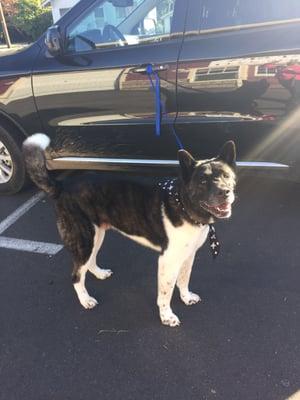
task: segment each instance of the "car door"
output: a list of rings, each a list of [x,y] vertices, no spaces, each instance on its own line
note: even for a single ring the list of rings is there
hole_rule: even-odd
[[[209,157],[214,155],[216,151],[225,141],[232,139],[237,143],[239,166],[287,171],[288,167],[296,164],[299,159],[300,140],[297,132],[300,120],[299,104],[300,96],[300,3],[296,0],[223,0],[191,0],[184,41],[178,67],[178,108],[177,129],[185,146],[199,157]]]
[[[106,167],[108,157],[115,162],[127,160],[138,164],[145,160],[152,160],[159,165],[161,160],[176,158],[176,145],[169,131],[169,124],[174,120],[176,113],[175,88],[176,72],[179,49],[182,42],[186,5],[184,1],[166,0],[117,0],[101,1],[82,1],[58,24],[65,41],[65,50],[63,56],[51,57],[43,47],[35,66],[33,76],[33,87],[36,104],[46,133],[52,137],[52,146],[50,168],[101,168]],[[158,71],[161,80],[162,96],[172,98],[174,107],[168,109],[162,119],[161,134],[159,138],[155,133],[155,96],[149,77],[145,71],[149,63]]]

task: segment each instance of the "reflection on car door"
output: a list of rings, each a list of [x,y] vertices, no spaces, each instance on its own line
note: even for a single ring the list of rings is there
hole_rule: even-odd
[[[152,7],[156,4],[173,6],[165,9],[166,13],[173,13],[169,36],[161,35],[150,40],[141,35],[139,44],[133,44],[134,34],[126,36],[127,45],[115,45],[113,38],[107,37],[105,45],[101,43],[93,49],[79,51],[75,48],[64,56],[55,58],[47,56],[45,49],[41,51],[33,76],[33,84],[36,103],[46,132],[51,136],[53,149],[50,158],[73,157],[127,159],[151,159],[155,160],[176,158],[176,145],[169,132],[167,121],[172,121],[176,114],[176,108],[168,109],[168,118],[164,117],[162,121],[162,129],[160,139],[155,134],[155,97],[149,79],[145,71],[145,66],[150,63],[161,69],[160,73],[163,95],[173,99],[174,106],[176,70],[179,49],[183,33],[183,18],[176,19],[178,15],[182,16],[185,6],[184,2],[177,2],[170,0],[151,1]],[[88,43],[94,33],[94,29],[80,34],[81,38],[85,34],[84,43]],[[147,22],[151,29],[156,28],[151,20]],[[68,167],[57,162],[53,167]],[[137,27],[134,33],[139,32]],[[82,160],[77,160],[82,164]]]
[[[285,169],[297,161],[299,145],[299,135],[294,135],[300,117],[295,118],[295,112],[300,104],[300,47],[298,38],[300,33],[300,5],[293,0],[272,2],[272,7],[266,7],[270,0],[250,1],[227,0],[223,2],[192,0],[185,37],[178,68],[178,100],[179,112],[177,122],[177,128],[186,146],[199,157],[212,157],[218,148],[227,140],[233,139],[237,143],[240,165],[256,168],[280,168]]]

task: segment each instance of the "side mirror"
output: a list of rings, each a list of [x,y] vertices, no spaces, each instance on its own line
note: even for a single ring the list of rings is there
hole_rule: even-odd
[[[49,27],[47,31],[46,32],[45,43],[47,48],[49,52],[52,56],[57,56],[62,54],[63,50],[63,44],[62,38],[59,27],[56,25]]]

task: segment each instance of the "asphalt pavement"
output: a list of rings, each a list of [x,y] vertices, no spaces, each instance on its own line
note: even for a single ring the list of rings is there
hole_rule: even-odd
[[[201,296],[202,303],[189,307],[181,303],[177,291],[173,299],[173,309],[182,321],[181,327],[171,328],[160,325],[156,303],[157,254],[115,233],[108,233],[98,260],[100,265],[115,272],[107,281],[98,281],[90,275],[86,282],[91,295],[99,299],[99,305],[93,310],[84,310],[80,305],[71,284],[71,262],[69,254],[63,249],[56,229],[54,214],[50,200],[41,197],[33,187],[15,196],[0,198],[0,264],[1,268],[0,291],[0,400],[94,400],[182,400],[283,400],[300,395],[300,286],[299,243],[300,221],[299,215],[300,185],[279,181],[246,179],[238,186],[238,196],[231,220],[217,224],[222,253],[213,261],[207,244],[199,251],[195,261],[190,288]]]

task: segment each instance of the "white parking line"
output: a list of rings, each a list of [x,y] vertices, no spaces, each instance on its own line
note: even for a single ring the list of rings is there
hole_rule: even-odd
[[[0,248],[12,249],[14,250],[30,252],[35,253],[51,255],[55,255],[64,247],[61,245],[43,242],[23,240],[23,239],[10,238],[1,236],[0,239]]]
[[[5,231],[12,225],[21,217],[28,211],[44,197],[46,195],[42,192],[39,192],[28,200],[22,205],[19,207],[12,213],[0,223],[0,235]]]
[[[3,248],[29,252],[42,254],[53,255],[57,254],[63,247],[62,245],[44,242],[32,241],[22,239],[12,238],[0,236],[0,248]],[[39,192],[32,197],[19,207],[0,223],[0,235],[16,222],[20,218],[42,199],[46,195],[42,192]]]

